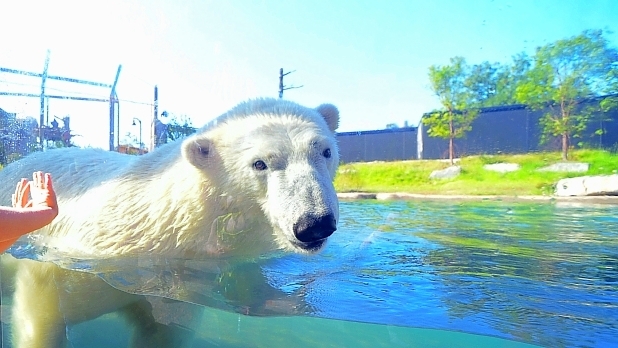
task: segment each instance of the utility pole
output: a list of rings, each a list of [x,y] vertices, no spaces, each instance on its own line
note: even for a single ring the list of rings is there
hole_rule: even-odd
[[[42,78],[41,83],[40,106],[39,132],[39,145],[41,150],[44,150],[44,127],[45,97],[45,86],[48,75],[48,69],[50,57],[50,50],[47,51],[43,73],[41,77]]]
[[[292,86],[286,87],[283,83],[283,77],[293,72],[295,72],[295,70],[284,73],[283,70],[283,68],[281,68],[279,74],[279,97],[280,99],[283,98],[283,91],[286,90],[292,89],[299,88],[303,87],[303,85],[299,86]]]
[[[113,84],[111,85],[109,101],[109,119],[110,123],[109,136],[109,151],[117,151],[115,144],[120,145],[119,138],[119,110],[119,102],[116,91],[117,84],[119,77],[121,71],[122,65],[119,65],[117,71]]]
[[[158,144],[157,134],[156,129],[157,123],[161,121],[158,120],[158,85],[154,85],[154,95],[153,114],[153,118],[151,124],[150,135],[151,133],[150,139],[150,141],[149,152],[155,151],[154,150]]]

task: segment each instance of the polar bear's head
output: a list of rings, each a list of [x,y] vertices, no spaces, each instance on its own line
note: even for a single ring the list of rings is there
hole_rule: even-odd
[[[218,194],[233,196],[242,203],[236,206],[259,207],[260,217],[248,216],[244,220],[265,221],[272,229],[276,243],[281,248],[298,252],[314,252],[321,249],[328,237],[336,230],[339,217],[338,202],[333,181],[339,161],[335,132],[339,121],[339,113],[335,106],[326,103],[314,109],[306,108],[292,102],[273,99],[261,99],[243,103],[201,129],[193,136],[184,141],[182,148],[184,158],[208,177],[208,181],[218,188]],[[247,211],[247,215],[258,215]]]

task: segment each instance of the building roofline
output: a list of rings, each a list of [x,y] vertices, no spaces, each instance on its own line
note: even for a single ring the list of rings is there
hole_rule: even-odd
[[[417,131],[417,127],[403,127],[401,128],[396,128],[376,130],[355,131],[345,132],[337,132],[336,135],[339,136],[351,136],[375,134],[385,134],[394,133],[413,132]]]
[[[486,107],[480,108],[478,109],[480,113],[484,113],[505,111],[518,110],[527,108],[527,105],[523,104],[513,104],[509,105],[505,105]],[[591,101],[600,100],[607,98],[614,97],[618,97],[618,93],[613,93],[615,94],[610,94],[599,96],[586,97],[579,100],[578,103],[582,103]],[[427,112],[422,115],[423,118],[430,115],[433,112]]]

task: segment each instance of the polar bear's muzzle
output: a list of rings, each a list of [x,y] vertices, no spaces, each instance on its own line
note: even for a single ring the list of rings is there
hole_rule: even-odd
[[[321,215],[323,216],[307,215],[301,216],[298,221],[294,224],[293,229],[294,234],[297,240],[293,243],[299,247],[308,251],[315,251],[320,249],[328,237],[336,231],[337,227],[337,222],[335,217],[333,214]]]

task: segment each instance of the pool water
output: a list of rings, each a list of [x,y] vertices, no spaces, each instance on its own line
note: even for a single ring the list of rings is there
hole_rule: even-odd
[[[93,274],[121,291],[143,295],[153,306],[157,322],[167,325],[178,341],[168,344],[174,346],[190,340],[193,347],[479,347],[618,347],[618,205],[579,205],[490,202],[416,201],[343,201],[341,205],[340,226],[323,252],[316,256],[277,254],[258,260],[168,260],[149,257],[101,261],[83,260],[54,260],[67,271]],[[127,346],[131,334],[120,314],[115,312],[90,321],[68,326],[67,337],[72,347],[92,347]],[[9,311],[11,304],[10,291],[4,290],[2,301],[4,346],[10,347]],[[38,255],[22,242],[9,251],[18,258]],[[66,300],[64,306],[78,306]]]

